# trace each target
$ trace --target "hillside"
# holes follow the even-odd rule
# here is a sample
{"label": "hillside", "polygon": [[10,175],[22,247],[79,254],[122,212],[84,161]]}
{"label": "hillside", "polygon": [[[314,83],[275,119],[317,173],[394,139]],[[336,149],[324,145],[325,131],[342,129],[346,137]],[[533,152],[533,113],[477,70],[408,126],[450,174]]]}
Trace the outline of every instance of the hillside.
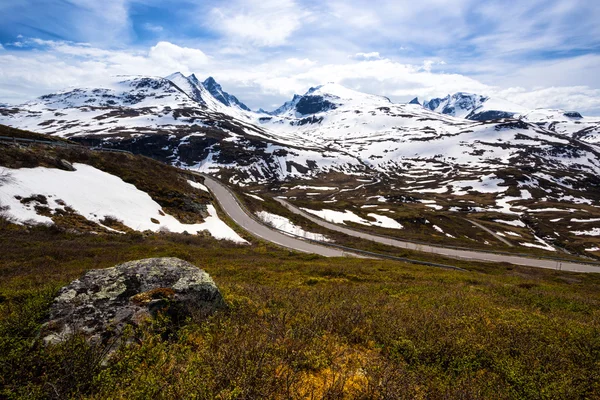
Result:
{"label": "hillside", "polygon": [[[324,258],[290,252],[260,242],[247,247],[203,237],[168,234],[146,236],[73,234],[40,227],[25,231],[7,231],[0,226],[0,398],[162,398],[195,397],[205,399],[233,396],[243,398],[404,398],[448,398],[475,397],[513,399],[542,397],[549,392],[560,398],[593,398],[600,388],[597,372],[599,341],[597,311],[600,305],[597,276],[495,265],[458,264],[470,272],[448,271],[390,261]],[[88,346],[79,336],[60,346],[43,346],[35,335],[58,288],[93,268],[104,268],[136,258],[178,256],[208,271],[224,294],[229,310],[207,320],[193,319],[182,326],[165,319],[131,331],[129,344],[104,363],[100,362],[106,349]]]}
{"label": "hillside", "polygon": [[[550,391],[562,398],[592,397],[600,388],[597,375],[599,287],[597,275],[456,260],[370,244],[322,229],[284,213],[267,192],[286,192],[306,207],[316,204],[340,211],[353,203],[361,227],[372,229],[403,229],[434,237],[409,219],[405,204],[380,195],[366,196],[374,185],[344,192],[318,182],[299,180],[282,186],[247,186],[246,206],[286,228],[296,222],[295,234],[309,232],[345,245],[459,267],[462,271],[439,269],[396,261],[352,258],[328,258],[288,251],[255,238],[243,246],[231,240],[216,240],[229,226],[209,228],[211,235],[179,234],[165,219],[170,215],[182,226],[205,226],[212,217],[209,195],[191,174],[145,157],[73,147],[0,143],[0,169],[12,175],[0,184],[0,200],[18,190],[31,192],[10,206],[26,207],[39,218],[50,218],[54,224],[15,224],[10,208],[0,221],[0,397],[20,399],[65,398],[293,398],[432,398],[489,397],[512,399],[539,397]],[[105,268],[125,261],[150,257],[180,257],[208,271],[224,294],[227,309],[207,319],[196,315],[182,322],[165,316],[132,327],[123,338],[126,344],[106,358],[111,347],[91,345],[77,334],[61,345],[44,345],[38,333],[59,288],[90,269]],[[430,218],[429,224],[450,233],[456,220],[444,221],[451,214],[428,207],[434,203],[418,203],[422,209],[411,220]],[[325,177],[339,186],[355,184],[355,177],[332,173]],[[523,240],[536,240],[514,222],[503,230],[523,233]],[[111,212],[126,210],[121,219],[102,215],[112,206]],[[134,226],[138,217],[157,229]],[[473,240],[494,240],[480,232],[473,235]],[[324,198],[329,192],[342,200],[338,204]],[[70,162],[77,171],[68,171],[62,160]],[[154,215],[146,215],[151,200]],[[464,222],[457,229],[471,232]],[[155,217],[167,230],[149,220]],[[134,199],[134,208],[125,204]]]}
{"label": "hillside", "polygon": [[21,146],[0,141],[0,208],[3,220],[22,225],[51,225],[63,230],[75,232],[111,233],[170,231],[196,233],[204,231],[216,238],[244,242],[235,232],[220,220],[211,201],[211,196],[193,176],[186,176],[176,169],[144,157],[123,153],[93,151],[81,147]]}

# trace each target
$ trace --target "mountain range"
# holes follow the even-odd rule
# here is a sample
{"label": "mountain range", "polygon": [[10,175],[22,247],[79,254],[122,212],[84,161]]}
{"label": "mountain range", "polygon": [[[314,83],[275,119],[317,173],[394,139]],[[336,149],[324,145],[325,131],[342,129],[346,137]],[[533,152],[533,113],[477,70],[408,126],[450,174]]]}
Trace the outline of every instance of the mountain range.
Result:
{"label": "mountain range", "polygon": [[194,75],[175,73],[165,78],[141,76],[119,78],[113,84],[100,88],[78,88],[47,95],[20,105],[0,107],[0,123],[19,128],[72,139],[84,143],[131,150],[176,165],[209,172],[238,184],[271,183],[294,179],[314,179],[329,173],[339,172],[361,178],[390,179],[398,190],[416,193],[438,192],[451,195],[464,192],[466,188],[480,187],[483,181],[492,182],[498,193],[512,188],[512,194],[548,200],[574,197],[588,199],[595,196],[600,170],[600,118],[582,117],[579,113],[556,110],[529,110],[508,101],[462,92],[422,104],[416,99],[408,104],[396,104],[386,97],[362,93],[331,82],[311,88],[303,95],[298,95],[272,112],[254,112],[234,96],[228,93],[212,78],[201,81]]}

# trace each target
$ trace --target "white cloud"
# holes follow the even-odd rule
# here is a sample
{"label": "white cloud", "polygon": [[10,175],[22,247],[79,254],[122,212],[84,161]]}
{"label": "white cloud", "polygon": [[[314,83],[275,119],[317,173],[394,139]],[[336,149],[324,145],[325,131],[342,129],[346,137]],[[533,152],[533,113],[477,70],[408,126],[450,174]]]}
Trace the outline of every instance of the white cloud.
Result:
{"label": "white cloud", "polygon": [[354,54],[356,55],[349,57],[358,60],[374,60],[381,59],[380,53],[378,52],[374,52],[366,53],[361,52]]}
{"label": "white cloud", "polygon": [[267,47],[279,46],[285,44],[290,36],[302,25],[302,19],[309,15],[304,11],[292,0],[248,0],[246,1],[236,1],[224,7],[215,7],[210,11],[211,21],[208,25],[213,29],[220,32],[232,41],[247,42],[256,46]]}
{"label": "white cloud", "polygon": [[186,73],[198,72],[202,74],[211,59],[201,50],[178,46],[168,42],[160,42],[146,51],[109,51],[86,45],[62,42],[30,41],[45,47],[35,51],[3,51],[0,55],[0,99],[13,103],[22,102],[41,95],[74,86],[92,87],[101,86],[111,81],[114,75],[140,75],[163,76],[179,71]]}
{"label": "white cloud", "polygon": [[578,87],[555,87],[535,89],[530,91],[519,87],[506,89],[498,91],[498,96],[509,99],[515,103],[530,108],[540,108],[563,109],[569,111],[583,111],[586,115],[589,111],[597,115],[600,110],[600,90],[596,89],[592,89],[586,86],[580,86]]}
{"label": "white cloud", "polygon": [[355,28],[367,29],[377,27],[381,22],[378,13],[371,7],[367,7],[342,1],[334,1],[329,4],[331,14],[340,21]]}
{"label": "white cloud", "polygon": [[128,6],[129,0],[70,0],[70,3],[77,7],[77,13],[75,17],[72,21],[80,37],[99,43],[104,43],[116,41],[122,42],[129,37],[129,28],[130,24]]}
{"label": "white cloud", "polygon": [[165,67],[175,71],[176,70],[187,73],[203,67],[208,63],[210,59],[202,50],[178,46],[169,42],[161,41],[151,48],[148,54],[151,59],[156,62]]}
{"label": "white cloud", "polygon": [[316,64],[317,63],[307,58],[302,59],[294,58],[289,58],[286,60],[286,64],[287,63],[294,67],[301,68],[310,67]]}
{"label": "white cloud", "polygon": [[[281,104],[296,93],[303,94],[309,87],[328,82],[336,82],[363,92],[388,96],[394,101],[407,101],[416,96],[425,99],[441,97],[460,90],[505,98],[529,108],[543,107],[573,109],[589,115],[600,115],[600,91],[583,84],[577,84],[576,77],[591,73],[600,65],[600,57],[583,57],[551,66],[546,63],[532,64],[520,71],[521,75],[506,77],[506,82],[500,84],[489,74],[485,80],[475,79],[459,73],[440,72],[436,67],[445,63],[435,59],[411,63],[372,57],[365,60],[348,59],[346,54],[325,62],[317,58],[271,57],[265,62],[260,51],[253,55],[260,61],[240,62],[228,55],[208,56],[204,51],[163,41],[148,49],[111,51],[88,45],[65,42],[35,40],[22,38],[23,43],[39,46],[35,51],[6,49],[0,53],[0,101],[16,103],[72,86],[102,86],[109,77],[122,74],[165,76],[177,71],[187,74],[196,72],[199,78],[213,75],[230,92],[252,107],[273,108],[273,104]],[[542,75],[545,70],[551,75],[569,74],[573,79],[571,83],[549,87],[534,79],[535,74]],[[522,79],[524,84],[509,84]],[[454,67],[450,63],[443,68]]]}

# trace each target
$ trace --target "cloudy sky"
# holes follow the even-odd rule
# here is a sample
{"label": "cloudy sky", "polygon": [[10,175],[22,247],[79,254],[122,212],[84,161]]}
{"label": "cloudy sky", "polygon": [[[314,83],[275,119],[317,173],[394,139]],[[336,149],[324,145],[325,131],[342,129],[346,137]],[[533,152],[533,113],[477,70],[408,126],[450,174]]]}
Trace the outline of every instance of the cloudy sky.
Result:
{"label": "cloudy sky", "polygon": [[225,88],[252,108],[273,109],[291,97],[321,83],[334,82],[369,93],[385,95],[398,102],[407,101],[416,96],[426,99],[460,91],[475,92],[504,98],[531,108],[546,107],[578,110],[589,115],[600,115],[600,6],[597,0],[418,0],[202,0],[0,0],[0,102],[17,103],[54,91],[74,86],[96,87],[117,75],[167,75],[179,70],[185,74],[195,73],[199,78],[214,76]]}

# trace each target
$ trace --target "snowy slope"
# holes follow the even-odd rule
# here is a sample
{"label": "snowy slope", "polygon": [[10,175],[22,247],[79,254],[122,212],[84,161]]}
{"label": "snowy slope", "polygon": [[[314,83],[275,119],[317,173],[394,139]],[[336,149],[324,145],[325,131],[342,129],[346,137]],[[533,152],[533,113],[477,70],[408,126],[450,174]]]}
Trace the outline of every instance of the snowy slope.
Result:
{"label": "snowy slope", "polygon": [[444,98],[436,98],[424,103],[423,107],[432,111],[460,118],[482,121],[505,118],[510,118],[527,111],[527,109],[503,99],[487,97],[475,94],[459,92]]}
{"label": "snowy slope", "polygon": [[523,114],[521,118],[526,121],[534,123],[551,131],[590,143],[600,144],[600,117],[584,117],[577,112],[552,109],[536,109]]}
{"label": "snowy slope", "polygon": [[[25,198],[36,195],[43,195],[47,200],[47,206],[54,212],[69,207],[89,220],[103,226],[101,221],[108,216],[118,219],[129,228],[140,231],[150,230],[157,231],[166,229],[173,232],[183,232],[196,233],[207,229],[214,238],[231,240],[240,243],[247,242],[219,219],[213,206],[208,206],[209,217],[205,218],[205,222],[198,224],[184,224],[164,212],[160,206],[149,195],[117,177],[84,164],[75,164],[76,171],[71,172],[57,169],[43,168],[4,169],[9,173],[9,181],[2,185],[0,192],[0,203],[9,207],[6,212],[20,223],[53,223],[50,217],[39,215],[34,208],[40,203],[34,201],[25,204],[16,197]],[[151,218],[159,222],[153,222]]]}
{"label": "snowy slope", "polygon": [[295,95],[292,100],[273,112],[273,114],[283,117],[292,118],[300,118],[306,116],[337,109],[343,106],[361,109],[360,108],[372,106],[384,106],[392,103],[385,97],[366,94],[345,87],[335,83],[329,83],[324,85],[311,88],[302,96]]}
{"label": "snowy slope", "polygon": [[235,107],[245,111],[251,111],[247,106],[240,101],[234,96],[226,92],[222,89],[221,85],[216,82],[213,77],[208,77],[201,85],[216,99],[221,103],[226,106],[231,107]]}
{"label": "snowy slope", "polygon": [[206,106],[193,100],[170,81],[162,78],[138,77],[125,79],[121,78],[103,88],[89,88],[75,89],[45,96],[18,106],[0,111],[0,123],[24,129],[63,137],[82,136],[92,134],[108,134],[118,131],[122,134],[136,134],[140,128],[154,130],[159,129],[175,129],[182,125],[189,125],[190,118],[184,119],[182,110],[186,110],[186,117],[202,119],[206,116]]}
{"label": "snowy slope", "polygon": [[120,148],[148,155],[166,162],[210,172],[235,168],[240,180],[259,181],[285,179],[289,177],[310,176],[332,168],[343,168],[347,165],[357,163],[353,157],[333,154],[315,143],[311,145],[293,134],[271,132],[258,124],[259,114],[242,110],[237,105],[227,106],[216,99],[194,75],[186,77],[177,72],[167,78],[147,77],[119,78],[105,88],[75,89],[45,96],[19,106],[0,109],[0,123],[19,128],[73,139],[89,144]]}

